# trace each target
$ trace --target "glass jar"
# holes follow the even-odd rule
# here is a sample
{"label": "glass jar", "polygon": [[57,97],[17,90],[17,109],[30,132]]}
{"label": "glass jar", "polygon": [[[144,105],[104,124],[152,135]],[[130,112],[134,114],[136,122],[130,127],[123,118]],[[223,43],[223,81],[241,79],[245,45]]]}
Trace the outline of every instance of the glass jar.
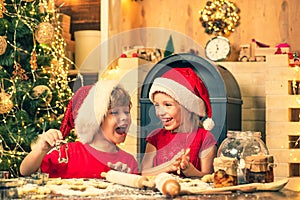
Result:
{"label": "glass jar", "polygon": [[214,168],[214,187],[216,188],[223,187],[234,186],[238,184],[237,173],[237,171],[238,163],[236,158],[222,157],[216,157],[218,158],[214,158],[214,164],[213,162]]}
{"label": "glass jar", "polygon": [[247,131],[246,133],[247,141],[244,147],[241,156],[244,160],[247,156],[260,155],[269,155],[269,152],[267,147],[261,138],[261,132],[257,132]]}
{"label": "glass jar", "polygon": [[245,177],[245,157],[255,155],[269,155],[269,152],[266,145],[265,144],[261,139],[261,132],[247,131],[228,131],[227,133],[227,137],[221,144],[218,150],[218,157],[224,156],[227,157],[236,158],[238,161],[238,167],[237,171],[238,179],[238,183],[241,184],[246,182]]}
{"label": "glass jar", "polygon": [[274,161],[273,156],[268,155],[266,156],[255,155],[253,156],[247,156],[245,159],[245,177],[246,183],[269,183],[274,181],[274,174],[273,170],[274,166]]}

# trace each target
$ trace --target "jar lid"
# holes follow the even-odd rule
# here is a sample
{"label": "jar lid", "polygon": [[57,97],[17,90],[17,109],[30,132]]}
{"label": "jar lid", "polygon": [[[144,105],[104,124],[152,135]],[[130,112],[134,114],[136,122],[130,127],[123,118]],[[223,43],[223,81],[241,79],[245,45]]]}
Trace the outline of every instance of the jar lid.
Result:
{"label": "jar lid", "polygon": [[227,131],[226,137],[227,136],[229,138],[245,138],[247,136],[247,132],[243,131]]}
{"label": "jar lid", "polygon": [[246,131],[248,137],[256,137],[261,138],[261,132],[257,131]]}
{"label": "jar lid", "polygon": [[271,163],[272,165],[274,162],[273,156],[267,155],[254,155],[252,156],[247,156],[245,159],[245,167],[246,169],[250,169],[250,171],[257,172],[263,172],[268,170]]}
{"label": "jar lid", "polygon": [[236,158],[224,157],[216,157],[218,158],[214,158],[214,164],[213,162],[215,172],[219,170],[224,170],[228,175],[237,176],[237,172],[238,162]]}

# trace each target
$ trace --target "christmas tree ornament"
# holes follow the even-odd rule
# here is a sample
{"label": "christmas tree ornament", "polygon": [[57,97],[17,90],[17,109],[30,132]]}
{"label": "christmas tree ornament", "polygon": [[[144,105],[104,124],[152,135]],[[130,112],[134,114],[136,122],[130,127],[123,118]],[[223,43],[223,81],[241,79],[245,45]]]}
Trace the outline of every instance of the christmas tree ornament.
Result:
{"label": "christmas tree ornament", "polygon": [[7,46],[6,36],[0,36],[0,55],[3,55],[5,53]]}
{"label": "christmas tree ornament", "polygon": [[0,0],[0,18],[3,18],[4,17],[3,13],[6,11],[3,0]]}
{"label": "christmas tree ornament", "polygon": [[27,76],[26,72],[19,63],[16,62],[14,66],[14,70],[15,69],[12,74],[13,74],[12,78],[14,79],[14,78],[18,77],[22,80],[28,80],[28,76]]}
{"label": "christmas tree ornament", "polygon": [[11,80],[4,78],[2,78],[0,82],[0,114],[4,114],[9,112],[10,111],[11,111],[14,106],[12,99],[12,95],[14,91],[15,93],[15,88],[14,84]]}
{"label": "christmas tree ornament", "polygon": [[54,39],[54,29],[53,25],[47,22],[43,22],[38,25],[36,30],[35,33],[35,37],[37,41],[41,44],[50,44]]}
{"label": "christmas tree ornament", "polygon": [[31,54],[30,63],[32,69],[35,70],[36,70],[38,66],[37,65],[37,61],[36,52],[34,49]]}
{"label": "christmas tree ornament", "polygon": [[38,85],[33,88],[33,91],[32,96],[35,98],[43,98],[43,102],[45,102],[40,106],[45,106],[49,104],[51,102],[52,98],[52,93],[50,89],[50,88],[45,85]]}
{"label": "christmas tree ornament", "polygon": [[11,95],[7,93],[6,93],[3,91],[1,91],[0,94],[0,114],[4,114],[7,113],[12,110],[13,106],[13,101],[12,103]]}
{"label": "christmas tree ornament", "polygon": [[12,94],[15,90],[14,84],[11,80],[4,78],[2,78],[0,84],[0,114],[4,114],[7,113],[12,110],[13,106],[14,107],[12,99]]}

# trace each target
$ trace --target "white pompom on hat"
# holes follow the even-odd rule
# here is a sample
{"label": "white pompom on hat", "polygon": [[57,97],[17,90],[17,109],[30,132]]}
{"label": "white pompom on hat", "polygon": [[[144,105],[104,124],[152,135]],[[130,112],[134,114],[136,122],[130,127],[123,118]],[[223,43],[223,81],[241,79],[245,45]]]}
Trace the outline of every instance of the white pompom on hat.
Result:
{"label": "white pompom on hat", "polygon": [[180,104],[188,110],[204,118],[203,125],[206,130],[212,130],[214,127],[214,122],[211,117],[212,117],[212,110],[210,102],[208,90],[207,89],[202,81],[191,68],[171,68],[160,77],[156,78],[153,83],[150,90],[149,95],[150,100],[153,102],[153,97],[154,93],[159,92],[165,93],[173,98]]}
{"label": "white pompom on hat", "polygon": [[[92,86],[85,86],[77,91],[73,97],[70,102],[72,107],[72,111],[69,115],[65,116],[63,121],[70,123],[73,119],[76,132],[79,138],[82,143],[91,143],[95,135],[99,132],[100,126],[107,113],[109,106],[111,94],[114,88],[119,85],[118,81],[110,80],[100,80]],[[69,124],[65,130],[69,130],[71,128]],[[67,131],[62,135],[67,136],[65,135],[69,133]]]}

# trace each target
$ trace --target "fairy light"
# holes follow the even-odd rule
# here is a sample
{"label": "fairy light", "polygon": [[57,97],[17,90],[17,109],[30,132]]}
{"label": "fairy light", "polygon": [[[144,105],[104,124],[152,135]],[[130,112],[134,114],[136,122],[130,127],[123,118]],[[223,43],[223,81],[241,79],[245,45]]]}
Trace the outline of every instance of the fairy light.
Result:
{"label": "fairy light", "polygon": [[[68,73],[69,63],[74,65],[65,55],[65,50],[66,44],[62,34],[62,28],[55,10],[54,0],[37,0],[33,1],[15,0],[6,0],[1,6],[1,10],[4,18],[14,19],[15,23],[9,26],[5,25],[7,39],[6,39],[8,47],[12,50],[13,57],[0,57],[0,63],[3,58],[7,59],[8,63],[19,63],[21,69],[26,69],[27,65],[19,55],[31,58],[30,70],[16,75],[11,81],[15,82],[16,87],[5,87],[6,91],[12,91],[15,89],[13,97],[15,104],[12,110],[0,115],[0,127],[2,131],[0,133],[0,148],[0,162],[0,169],[9,169],[14,177],[18,177],[18,167],[21,161],[27,153],[23,146],[30,146],[29,138],[33,138],[40,132],[49,126],[54,120],[59,119],[72,95],[72,91],[68,84]],[[25,34],[27,29],[34,35],[38,25],[43,22],[47,22],[54,27],[53,40],[50,44],[43,44],[36,42],[34,36],[33,41],[32,48],[28,48],[28,44],[25,46],[20,45],[20,41],[18,34]],[[49,102],[47,95],[33,96],[32,89],[38,85],[46,85],[52,91],[56,91],[56,97],[54,102]],[[44,105],[39,105],[34,116],[30,116],[24,109],[24,105],[39,102]],[[13,66],[0,67],[0,80],[3,79],[2,74],[10,74],[9,70],[14,69]],[[51,58],[53,60],[48,64],[42,64],[38,59]],[[26,75],[30,77],[26,82],[22,81],[22,75]],[[14,28],[12,36],[8,29],[8,28]],[[25,28],[21,31],[17,29],[21,26]],[[17,95],[18,91],[22,93],[22,97]],[[13,126],[12,122],[15,124],[21,126]],[[33,65],[37,64],[37,70]],[[35,53],[37,58],[33,58]],[[19,88],[17,84],[22,85]],[[38,9],[35,8],[38,4]]]}
{"label": "fairy light", "polygon": [[200,21],[205,30],[205,33],[209,34],[228,36],[233,32],[235,31],[235,26],[236,28],[239,24],[239,18],[240,20],[239,12],[240,12],[239,8],[235,6],[235,4],[227,0],[210,0],[206,2],[206,6],[202,9],[199,11],[200,15]]}

